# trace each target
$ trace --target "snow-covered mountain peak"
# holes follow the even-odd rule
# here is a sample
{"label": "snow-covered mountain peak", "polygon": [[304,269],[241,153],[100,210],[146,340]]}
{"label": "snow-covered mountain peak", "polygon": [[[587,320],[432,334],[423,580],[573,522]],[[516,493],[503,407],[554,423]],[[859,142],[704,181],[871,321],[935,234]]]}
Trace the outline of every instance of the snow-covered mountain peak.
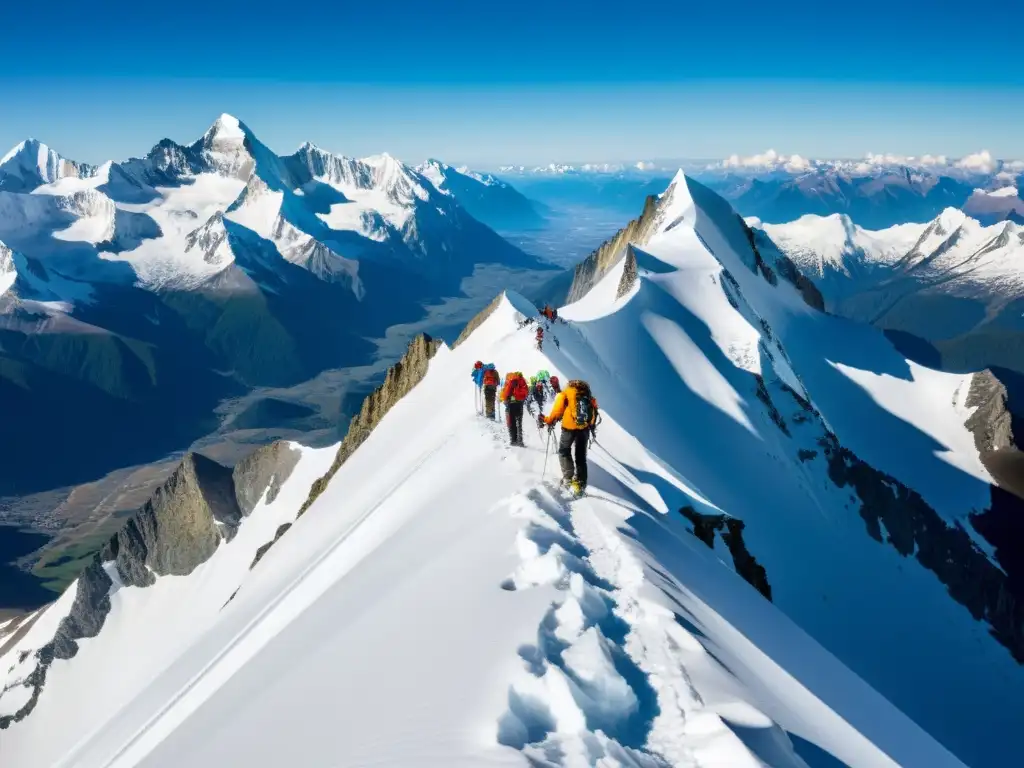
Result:
{"label": "snow-covered mountain peak", "polygon": [[251,131],[236,118],[225,113],[218,118],[197,142],[190,148],[201,157],[203,166],[208,170],[222,175],[246,180],[255,167],[257,161],[253,154],[259,145]]}
{"label": "snow-covered mountain peak", "polygon": [[35,139],[27,139],[14,147],[0,161],[0,190],[19,192],[28,192],[41,185],[54,182],[66,177],[84,175],[94,170],[89,166],[78,164],[63,157],[43,143]]}
{"label": "snow-covered mountain peak", "polygon": [[226,113],[222,113],[214,122],[209,130],[220,140],[243,140],[248,133],[248,128],[242,124],[238,118]]}
{"label": "snow-covered mountain peak", "polygon": [[951,235],[961,228],[969,218],[964,212],[957,208],[947,207],[939,215],[926,229],[923,235],[924,238],[941,237]]}
{"label": "snow-covered mountain peak", "polygon": [[695,210],[688,179],[683,170],[679,169],[674,176],[665,190],[659,197],[659,215],[662,223],[660,229],[666,231],[683,222],[693,224]]}

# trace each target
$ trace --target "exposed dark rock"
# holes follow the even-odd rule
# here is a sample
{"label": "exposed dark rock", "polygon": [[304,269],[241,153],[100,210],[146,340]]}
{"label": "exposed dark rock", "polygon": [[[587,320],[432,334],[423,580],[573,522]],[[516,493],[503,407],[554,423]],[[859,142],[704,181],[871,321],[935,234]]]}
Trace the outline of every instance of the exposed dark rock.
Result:
{"label": "exposed dark rock", "polygon": [[756,558],[749,552],[743,539],[742,532],[745,526],[744,522],[736,518],[729,517],[725,521],[726,532],[722,534],[722,539],[726,544],[732,556],[736,572],[763,595],[767,600],[772,601],[772,595],[765,568],[757,562]]}
{"label": "exposed dark rock", "polygon": [[581,298],[626,255],[629,245],[645,245],[661,223],[659,197],[651,195],[647,197],[641,215],[630,222],[575,267],[573,278],[565,303],[571,303]]}
{"label": "exposed dark rock", "polygon": [[798,449],[798,457],[800,461],[805,462],[813,460],[818,455],[817,451],[805,449]]}
{"label": "exposed dark rock", "polygon": [[616,298],[620,298],[626,295],[636,282],[638,275],[638,266],[635,251],[631,245],[627,247],[626,258],[623,269],[623,273],[618,286],[616,294]]}
{"label": "exposed dark rock", "polygon": [[364,399],[360,412],[351,420],[348,431],[339,448],[335,459],[327,473],[313,483],[309,495],[299,511],[300,517],[323,491],[341,466],[369,436],[380,421],[395,404],[423,379],[427,372],[430,360],[442,343],[425,334],[420,334],[411,341],[405,355],[387,371],[384,382]]}
{"label": "exposed dark rock", "polygon": [[714,533],[721,530],[724,524],[725,514],[705,514],[697,512],[692,506],[687,505],[680,509],[680,513],[693,524],[693,534],[710,548],[714,547]]}
{"label": "exposed dark rock", "polygon": [[[756,559],[747,548],[742,535],[745,525],[741,520],[722,514],[706,514],[698,512],[690,505],[680,508],[680,513],[692,523],[694,535],[710,548],[714,548],[714,537],[716,531],[720,532],[723,540],[731,554],[736,572],[771,602],[771,589],[764,567],[757,563]],[[724,526],[725,532],[721,533]]]}
{"label": "exposed dark rock", "polygon": [[54,639],[54,656],[60,659],[70,659],[78,652],[77,640],[96,636],[102,628],[111,606],[109,597],[112,580],[96,557],[79,577],[75,600],[69,613],[61,622]]}
{"label": "exposed dark rock", "polygon": [[211,556],[216,549],[222,536],[231,539],[243,514],[238,505],[231,470],[201,455],[193,453],[186,456],[179,467],[140,510],[111,541],[109,548],[123,582],[130,586],[149,586],[160,574],[186,575]]}
{"label": "exposed dark rock", "polygon": [[759,400],[764,404],[768,411],[770,418],[782,432],[788,436],[791,434],[786,424],[784,419],[772,400],[765,384],[764,378],[759,374],[753,374],[757,384],[756,394]]}
{"label": "exposed dark rock", "polygon": [[292,525],[291,523],[283,523],[277,530],[273,539],[263,545],[258,549],[250,566],[251,571],[275,543],[289,530]]}
{"label": "exposed dark rock", "polygon": [[284,441],[278,441],[254,451],[235,465],[232,475],[238,507],[243,515],[248,516],[259,502],[266,490],[267,503],[273,502],[283,484],[288,478],[300,459],[301,452]]}
{"label": "exposed dark rock", "polygon": [[971,379],[966,405],[977,409],[964,424],[974,434],[975,445],[983,458],[986,453],[1006,448],[1016,448],[1012,426],[1013,418],[1009,408],[1009,397],[1006,387],[991,371],[987,369],[974,374]]}

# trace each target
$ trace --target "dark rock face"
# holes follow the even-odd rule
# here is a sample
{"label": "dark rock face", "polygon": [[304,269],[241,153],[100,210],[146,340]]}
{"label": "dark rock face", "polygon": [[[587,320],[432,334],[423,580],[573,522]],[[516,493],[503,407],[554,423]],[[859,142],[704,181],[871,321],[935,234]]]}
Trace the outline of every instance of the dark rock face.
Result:
{"label": "dark rock face", "polygon": [[69,615],[62,620],[54,639],[54,657],[61,659],[70,659],[78,652],[77,640],[94,637],[99,633],[111,606],[109,596],[113,583],[107,572],[97,559],[80,574],[76,596]]}
{"label": "dark rock face", "polygon": [[966,403],[967,407],[973,407],[977,409],[964,424],[974,436],[976,446],[983,459],[986,453],[1006,448],[1016,448],[1012,426],[1013,417],[1009,409],[1009,397],[1006,387],[991,371],[986,369],[973,375]]}
{"label": "dark rock face", "polygon": [[653,195],[647,197],[642,214],[630,222],[589,256],[575,267],[574,278],[564,303],[571,303],[581,298],[614,266],[626,256],[630,244],[645,245],[656,230],[661,221],[659,198]]}
{"label": "dark rock face", "polygon": [[616,298],[621,298],[626,295],[636,282],[638,275],[638,267],[636,255],[632,246],[628,246],[623,272],[619,285],[616,292]]}
{"label": "dark rock face", "polygon": [[732,556],[737,573],[762,594],[767,600],[772,601],[772,595],[765,568],[757,562],[756,558],[749,552],[743,539],[742,532],[745,526],[742,520],[730,517],[725,520],[726,532],[721,535]]}
{"label": "dark rock face", "polygon": [[323,491],[341,466],[369,436],[380,421],[395,404],[423,379],[427,372],[429,362],[442,343],[425,334],[420,334],[411,341],[405,355],[387,371],[384,382],[364,399],[360,412],[351,420],[348,432],[340,445],[335,459],[327,473],[313,483],[308,497],[299,511],[300,517]]}
{"label": "dark rock face", "polygon": [[150,586],[158,575],[186,575],[211,556],[216,549],[222,536],[231,539],[243,515],[236,500],[231,470],[198,454],[188,454],[180,466],[143,507],[111,541],[109,546],[123,582],[129,586]]}
{"label": "dark rock face", "polygon": [[687,505],[680,509],[680,513],[693,524],[693,534],[707,546],[712,549],[714,545],[714,533],[721,530],[724,524],[725,514],[710,515],[697,512],[692,506]]}
{"label": "dark rock face", "polygon": [[[291,523],[283,523],[277,530],[273,539],[263,545],[258,549],[250,566],[250,571],[255,567],[274,544],[289,530],[292,525]],[[232,598],[235,597],[233,593]]]}
{"label": "dark rock face", "polygon": [[232,476],[237,504],[243,516],[248,516],[253,510],[266,490],[267,503],[272,503],[277,496],[283,483],[288,479],[301,457],[301,452],[281,440],[254,451],[235,465]]}
{"label": "dark rock face", "polygon": [[679,512],[692,523],[694,535],[710,548],[713,548],[715,531],[719,532],[733,559],[734,567],[737,573],[767,599],[772,602],[771,589],[765,569],[748,550],[742,534],[745,524],[741,520],[722,514],[705,514],[697,512],[692,506],[683,506]]}

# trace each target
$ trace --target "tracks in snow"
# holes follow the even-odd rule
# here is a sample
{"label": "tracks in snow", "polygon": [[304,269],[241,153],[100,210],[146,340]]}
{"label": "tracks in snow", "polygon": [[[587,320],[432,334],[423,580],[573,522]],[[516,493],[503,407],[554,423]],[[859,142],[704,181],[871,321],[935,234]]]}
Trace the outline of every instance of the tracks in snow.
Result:
{"label": "tracks in snow", "polygon": [[600,521],[598,507],[609,502],[598,496],[567,504],[551,487],[542,484],[511,500],[510,514],[525,521],[515,541],[521,564],[500,585],[510,591],[550,585],[563,594],[548,609],[538,628],[536,642],[519,648],[524,669],[509,686],[508,707],[497,724],[500,743],[519,750],[536,766],[628,766],[636,768],[660,768],[664,766],[764,766],[705,702],[691,681],[685,663],[709,661],[704,646],[677,621],[674,612],[639,595],[645,583],[644,567],[615,530]]}

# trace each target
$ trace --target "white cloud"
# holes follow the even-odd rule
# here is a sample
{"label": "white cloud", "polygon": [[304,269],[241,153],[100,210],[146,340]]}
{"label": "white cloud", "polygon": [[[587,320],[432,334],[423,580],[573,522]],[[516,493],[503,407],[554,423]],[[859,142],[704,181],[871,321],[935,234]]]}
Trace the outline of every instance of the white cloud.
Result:
{"label": "white cloud", "polygon": [[871,166],[894,165],[908,165],[914,158],[905,156],[886,153],[884,154],[876,154],[868,152],[865,158],[865,162]]}
{"label": "white cloud", "polygon": [[989,151],[983,150],[980,152],[968,155],[957,161],[955,165],[960,168],[981,173],[992,173],[996,167],[996,163]]}
{"label": "white cloud", "polygon": [[1011,160],[1003,162],[1003,171],[1018,172],[1024,171],[1024,161],[1018,160]]}
{"label": "white cloud", "polygon": [[787,171],[794,172],[798,172],[810,170],[813,167],[811,161],[797,154],[793,154],[784,162],[784,166]]}
{"label": "white cloud", "polygon": [[923,166],[943,166],[948,165],[948,159],[946,155],[939,155],[935,156],[928,154],[926,154],[920,158],[920,164]]}
{"label": "white cloud", "polygon": [[773,167],[778,164],[780,156],[775,150],[769,149],[767,152],[747,157],[741,157],[737,154],[733,154],[722,163],[726,167]]}
{"label": "white cloud", "polygon": [[635,169],[642,171],[647,171],[655,169],[655,164],[652,162],[639,161],[635,163]]}

